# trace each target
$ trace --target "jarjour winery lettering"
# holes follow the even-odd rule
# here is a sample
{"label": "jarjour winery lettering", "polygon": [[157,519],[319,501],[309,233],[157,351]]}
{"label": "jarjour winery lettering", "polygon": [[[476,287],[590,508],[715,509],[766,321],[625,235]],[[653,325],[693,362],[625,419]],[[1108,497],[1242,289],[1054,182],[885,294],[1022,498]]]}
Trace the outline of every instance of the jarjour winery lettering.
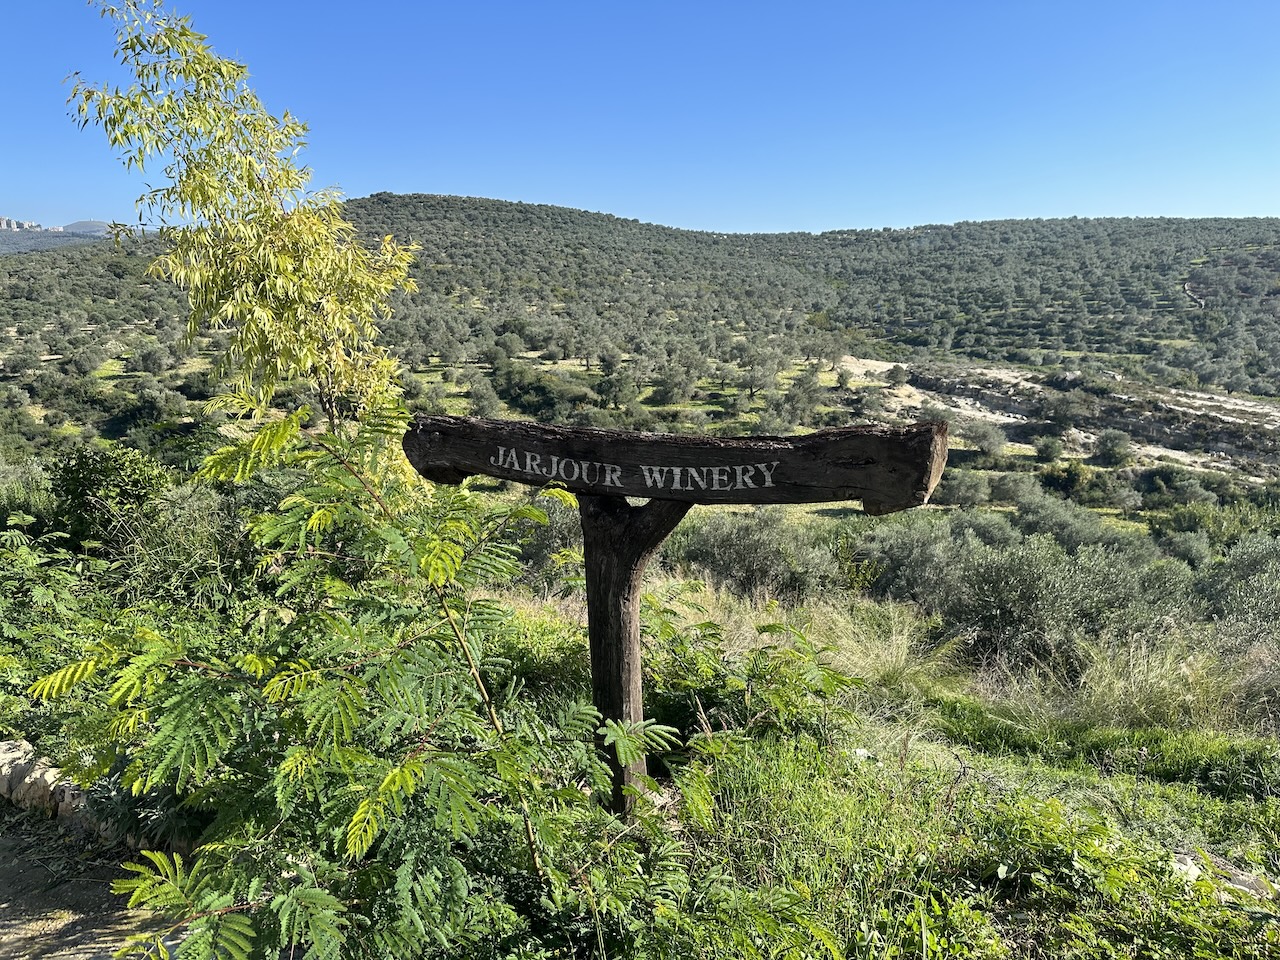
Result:
{"label": "jarjour winery lettering", "polygon": [[[742,464],[693,466],[636,464],[646,491],[731,491],[774,487],[774,472],[781,461]],[[624,491],[623,465],[597,461],[541,454],[506,446],[497,446],[497,453],[487,459],[488,464],[503,471],[518,471],[539,482],[560,481],[569,484],[584,484],[591,487],[616,488],[616,492]]]}
{"label": "jarjour winery lettering", "polygon": [[[440,416],[419,418],[402,440],[406,455],[421,475],[436,483],[457,483],[476,473],[540,486],[555,481],[577,494],[582,527],[593,702],[603,718],[629,725],[643,721],[642,668],[639,623],[641,576],[648,560],[694,503],[805,503],[860,499],[867,513],[886,513],[923,504],[940,478],[946,459],[946,424],[931,423],[902,428],[864,426],[822,431],[801,437],[703,438],[549,426],[522,422]],[[625,763],[599,739],[598,744],[611,768],[611,808],[623,813],[646,781],[644,757]],[[642,506],[628,502],[628,497],[646,499]]]}

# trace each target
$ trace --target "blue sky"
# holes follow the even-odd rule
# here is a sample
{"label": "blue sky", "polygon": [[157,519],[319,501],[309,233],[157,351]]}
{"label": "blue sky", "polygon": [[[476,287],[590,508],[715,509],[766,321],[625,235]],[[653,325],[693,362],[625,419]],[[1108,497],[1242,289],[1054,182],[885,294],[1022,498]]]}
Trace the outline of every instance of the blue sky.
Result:
{"label": "blue sky", "polygon": [[[350,197],[384,191],[456,194],[562,205],[681,227],[731,232],[839,229],[1009,218],[1076,216],[1280,216],[1280,72],[1274,46],[1280,34],[1280,4],[1274,0],[938,2],[750,2],[617,2],[374,0],[170,0],[222,53],[248,63],[257,92],[274,112],[288,110],[311,124],[307,160],[317,186],[337,186]],[[98,130],[79,130],[66,116],[64,76],[77,68],[89,79],[113,79],[113,28],[80,0],[0,0],[5,49],[0,66],[0,214],[55,225],[81,218],[130,220],[143,182],[123,172]]]}

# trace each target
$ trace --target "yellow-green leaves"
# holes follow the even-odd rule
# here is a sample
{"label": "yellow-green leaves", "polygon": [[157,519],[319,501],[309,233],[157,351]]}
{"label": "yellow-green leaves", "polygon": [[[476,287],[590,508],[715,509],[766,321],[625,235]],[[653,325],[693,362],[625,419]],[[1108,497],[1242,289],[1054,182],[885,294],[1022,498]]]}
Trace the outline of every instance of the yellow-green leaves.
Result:
{"label": "yellow-green leaves", "polygon": [[249,71],[243,64],[217,56],[205,37],[191,28],[190,19],[167,12],[158,1],[128,0],[120,4],[102,5],[102,14],[116,23],[117,59],[135,76],[135,82],[124,91],[114,85],[93,86],[76,75],[70,101],[82,125],[100,125],[126,165],[146,169],[158,160],[172,183],[154,188],[140,200],[140,206],[163,222],[193,223],[212,214],[251,214],[270,191],[283,200],[300,196],[308,180],[307,171],[294,163],[293,154],[304,145],[306,126],[287,114],[277,118],[268,113],[246,82]]}
{"label": "yellow-green leaves", "polygon": [[671,727],[660,724],[649,718],[636,723],[625,725],[613,719],[607,719],[599,730],[605,747],[614,747],[620,764],[627,765],[642,759],[646,754],[670,750],[679,743],[678,731]]}
{"label": "yellow-green leaves", "polygon": [[205,880],[199,871],[188,871],[181,855],[175,852],[171,857],[161,852],[145,850],[140,853],[150,864],[131,862],[124,863],[124,868],[135,874],[135,878],[118,880],[112,883],[113,892],[130,894],[128,906],[155,909],[168,909],[191,910]]}
{"label": "yellow-green leaves", "polygon": [[443,757],[410,756],[387,771],[376,791],[362,798],[347,826],[346,837],[346,855],[353,860],[363,857],[391,818],[403,815],[411,798],[422,790],[427,796],[425,802],[432,812],[436,825],[456,838],[475,825],[480,806],[475,796],[470,772],[458,761]]}
{"label": "yellow-green leaves", "polygon": [[35,682],[30,689],[30,694],[38,699],[49,700],[62,696],[75,686],[89,679],[97,672],[98,664],[96,659],[91,658],[74,662]]}
{"label": "yellow-green leaves", "polygon": [[442,586],[452,581],[460,568],[464,558],[464,551],[459,544],[443,539],[432,539],[426,546],[421,563],[422,569],[432,586]]}
{"label": "yellow-green leaves", "polygon": [[228,331],[230,337],[222,368],[257,413],[269,407],[276,386],[294,378],[309,381],[330,424],[389,407],[398,397],[395,362],[376,342],[378,319],[388,313],[388,298],[399,287],[405,285],[411,254],[386,241],[377,251],[366,250],[341,215],[335,196],[309,194],[289,208],[271,204],[250,221],[222,224],[211,221],[175,232],[172,251],[155,262],[155,271],[189,290],[191,334],[206,328]]}
{"label": "yellow-green leaves", "polygon": [[561,487],[552,485],[542,488],[539,492],[539,496],[545,497],[556,501],[567,508],[576,510],[578,506],[577,498],[573,493]]}
{"label": "yellow-green leaves", "polygon": [[77,76],[69,100],[81,124],[100,126],[126,166],[146,169],[159,161],[167,181],[139,198],[140,222],[158,228],[170,247],[152,269],[188,292],[191,335],[210,328],[230,334],[222,369],[254,415],[268,411],[277,385],[294,379],[311,382],[331,429],[340,422],[395,408],[399,392],[394,361],[376,342],[378,320],[388,314],[391,293],[410,284],[406,276],[413,254],[386,237],[374,250],[366,249],[342,215],[336,192],[308,192],[309,172],[296,161],[307,127],[289,114],[273,116],[248,86],[245,65],[218,56],[205,38],[193,30],[188,19],[167,13],[157,1],[131,0],[102,10],[117,26],[118,57],[136,78],[128,89],[90,85]]}
{"label": "yellow-green leaves", "polygon": [[242,481],[261,468],[275,465],[293,448],[301,433],[301,424],[309,412],[305,407],[278,420],[264,423],[242,442],[225,446],[215,451],[206,458],[197,474],[200,478]]}

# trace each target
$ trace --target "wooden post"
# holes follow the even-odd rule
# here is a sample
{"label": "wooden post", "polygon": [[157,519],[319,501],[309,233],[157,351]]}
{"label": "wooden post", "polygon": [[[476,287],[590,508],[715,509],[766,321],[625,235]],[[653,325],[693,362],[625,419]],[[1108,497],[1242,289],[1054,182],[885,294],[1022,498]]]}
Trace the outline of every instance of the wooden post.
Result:
{"label": "wooden post", "polygon": [[[646,563],[694,503],[808,503],[858,499],[866,512],[877,515],[923,505],[941,477],[947,454],[947,424],[929,423],[900,428],[865,426],[839,428],[797,437],[711,438],[648,434],[447,416],[420,417],[402,440],[407,457],[422,476],[437,483],[458,483],[471,474],[481,474],[536,485],[556,482],[577,494],[583,532],[593,701],[603,718],[629,725],[643,720],[642,665],[639,630],[641,580]],[[643,759],[626,768],[607,750],[614,781],[609,807],[620,814],[631,804],[627,788],[646,772]],[[649,498],[643,506],[631,505],[626,497]]]}
{"label": "wooden post", "polygon": [[[583,535],[593,702],[603,717],[627,725],[643,720],[641,641],[640,636],[641,583],[646,562],[689,510],[692,503],[652,500],[642,506],[633,506],[621,497],[580,495],[579,506]],[[620,764],[614,751],[605,751],[613,776],[612,810],[622,813],[630,806],[630,798],[623,788],[635,786],[637,777],[647,774],[644,758],[627,767]]]}

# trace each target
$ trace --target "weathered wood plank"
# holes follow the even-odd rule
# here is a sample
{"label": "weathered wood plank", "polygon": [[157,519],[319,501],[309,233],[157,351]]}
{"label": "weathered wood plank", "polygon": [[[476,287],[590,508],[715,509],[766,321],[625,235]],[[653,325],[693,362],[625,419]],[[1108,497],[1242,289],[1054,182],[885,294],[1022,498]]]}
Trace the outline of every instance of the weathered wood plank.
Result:
{"label": "weathered wood plank", "polygon": [[556,480],[574,493],[690,502],[738,504],[797,503],[861,500],[867,513],[879,515],[924,504],[941,476],[947,453],[947,424],[935,421],[906,427],[860,426],[831,429],[795,437],[711,438],[544,425],[526,422],[449,416],[426,416],[418,418],[402,440],[406,455],[421,475],[436,482],[457,483],[470,474],[480,474],[539,486]]}

